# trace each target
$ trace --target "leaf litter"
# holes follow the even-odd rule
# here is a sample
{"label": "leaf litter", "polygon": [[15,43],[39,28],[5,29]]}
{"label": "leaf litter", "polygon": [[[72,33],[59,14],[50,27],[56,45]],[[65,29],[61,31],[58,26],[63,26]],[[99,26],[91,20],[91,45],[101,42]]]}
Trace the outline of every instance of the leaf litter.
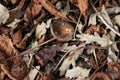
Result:
{"label": "leaf litter", "polygon": [[99,79],[106,80],[118,80],[120,77],[120,5],[120,1],[118,0],[78,0],[21,0],[1,0],[0,3],[0,80],[95,80]]}

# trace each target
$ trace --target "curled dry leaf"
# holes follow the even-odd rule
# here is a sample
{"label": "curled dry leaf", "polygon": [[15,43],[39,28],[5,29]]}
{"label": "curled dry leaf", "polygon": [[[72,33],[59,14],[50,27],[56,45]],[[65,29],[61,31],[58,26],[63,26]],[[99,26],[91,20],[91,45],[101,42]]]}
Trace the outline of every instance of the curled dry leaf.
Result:
{"label": "curled dry leaf", "polygon": [[99,73],[95,73],[92,77],[91,80],[101,79],[104,80],[111,80],[109,76],[105,73],[101,72],[97,72]]}
{"label": "curled dry leaf", "polygon": [[42,5],[43,7],[44,5],[44,8],[50,12],[52,14],[58,17],[59,17],[64,20],[75,23],[77,22],[71,20],[64,15],[62,13],[55,9],[54,5],[48,1],[46,0],[39,0]]}
{"label": "curled dry leaf", "polygon": [[6,22],[9,17],[9,13],[8,9],[1,4],[0,5],[0,24],[3,23],[3,24],[6,23]]}
{"label": "curled dry leaf", "polygon": [[53,46],[50,48],[46,48],[42,50],[39,51],[37,55],[35,55],[36,59],[38,60],[41,65],[42,65],[46,64],[49,60],[53,60],[52,59],[56,54],[57,46]]}
{"label": "curled dry leaf", "polygon": [[[5,52],[7,57],[9,57],[14,56],[19,54],[19,53],[14,47],[11,41],[11,39],[9,39],[9,37],[5,35],[0,35],[0,49]],[[14,63],[19,63],[17,62],[21,61],[21,58],[19,57],[15,58],[13,60]]]}

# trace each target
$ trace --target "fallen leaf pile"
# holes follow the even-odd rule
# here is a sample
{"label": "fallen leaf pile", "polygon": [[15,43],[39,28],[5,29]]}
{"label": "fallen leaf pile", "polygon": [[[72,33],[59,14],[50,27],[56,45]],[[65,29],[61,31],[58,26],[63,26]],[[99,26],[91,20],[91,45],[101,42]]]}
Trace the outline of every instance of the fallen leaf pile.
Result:
{"label": "fallen leaf pile", "polygon": [[120,0],[0,0],[0,80],[119,80],[120,78]]}

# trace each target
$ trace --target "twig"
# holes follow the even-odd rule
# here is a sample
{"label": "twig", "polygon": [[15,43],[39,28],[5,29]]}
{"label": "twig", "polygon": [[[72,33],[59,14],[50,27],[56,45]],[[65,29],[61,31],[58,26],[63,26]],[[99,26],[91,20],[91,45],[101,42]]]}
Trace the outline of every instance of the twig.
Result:
{"label": "twig", "polygon": [[78,27],[79,21],[80,23],[80,19],[82,15],[81,13],[80,15],[77,22],[75,29],[73,36],[73,39],[75,39],[76,32]]}
{"label": "twig", "polygon": [[35,50],[39,50],[39,47],[48,43],[56,39],[57,38],[52,38],[52,39],[45,41],[45,42],[38,45],[25,51],[20,54],[6,59],[0,60],[0,63],[2,63],[2,62],[10,60],[16,57],[18,57],[26,54],[30,54],[32,50],[33,53]]}
{"label": "twig", "polygon": [[65,55],[63,55],[63,56],[58,63],[54,69],[55,70],[56,70],[63,60],[69,53],[71,51],[67,51],[69,52],[65,53]]}
{"label": "twig", "polygon": [[98,16],[101,20],[106,26],[107,27],[116,34],[120,37],[120,33],[118,32],[109,25],[102,15],[99,14],[99,13],[92,3],[93,2],[90,2],[92,6],[93,10],[94,9]]}

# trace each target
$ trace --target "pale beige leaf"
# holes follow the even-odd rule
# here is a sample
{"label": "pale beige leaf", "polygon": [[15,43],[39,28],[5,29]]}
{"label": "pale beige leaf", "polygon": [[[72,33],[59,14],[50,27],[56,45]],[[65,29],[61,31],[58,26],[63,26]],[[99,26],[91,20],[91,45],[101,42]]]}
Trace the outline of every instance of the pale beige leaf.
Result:
{"label": "pale beige leaf", "polygon": [[120,15],[116,15],[114,19],[116,24],[118,24],[120,27]]}
{"label": "pale beige leaf", "polygon": [[29,73],[29,78],[30,80],[34,80],[38,73],[38,71],[40,68],[40,66],[36,66],[35,68],[37,69],[31,69]]}
{"label": "pale beige leaf", "polygon": [[7,25],[9,27],[13,29],[16,28],[21,21],[20,19],[15,18],[13,22]]}
{"label": "pale beige leaf", "polygon": [[42,23],[37,25],[36,30],[36,34],[37,34],[39,38],[46,33],[47,29],[48,28],[49,28],[51,23],[51,19],[50,18],[47,22],[47,23],[42,22]]}
{"label": "pale beige leaf", "polygon": [[67,68],[68,70],[71,64],[73,65],[71,66],[75,66],[76,65],[76,61],[78,58],[83,52],[85,45],[86,44],[81,44],[78,48],[69,53],[69,55],[63,62],[60,68],[59,67],[60,72],[60,76],[64,75],[67,70]]}
{"label": "pale beige leaf", "polygon": [[111,42],[108,37],[105,35],[102,36],[104,37],[100,37],[97,33],[94,33],[94,35],[86,34],[82,33],[84,34],[75,35],[79,38],[80,38],[81,41],[86,41],[86,45],[87,44],[91,43],[96,42],[102,46],[103,47],[107,46],[108,45],[112,44],[112,40]]}
{"label": "pale beige leaf", "polygon": [[87,78],[89,75],[90,69],[86,69],[81,67],[73,67],[72,69],[68,69],[65,75],[66,78],[70,78],[70,79],[74,78],[72,79],[77,78],[76,80],[84,80],[86,76]]}
{"label": "pale beige leaf", "polygon": [[3,23],[4,24],[7,20],[9,17],[9,13],[8,9],[1,4],[0,5],[0,23]]}

